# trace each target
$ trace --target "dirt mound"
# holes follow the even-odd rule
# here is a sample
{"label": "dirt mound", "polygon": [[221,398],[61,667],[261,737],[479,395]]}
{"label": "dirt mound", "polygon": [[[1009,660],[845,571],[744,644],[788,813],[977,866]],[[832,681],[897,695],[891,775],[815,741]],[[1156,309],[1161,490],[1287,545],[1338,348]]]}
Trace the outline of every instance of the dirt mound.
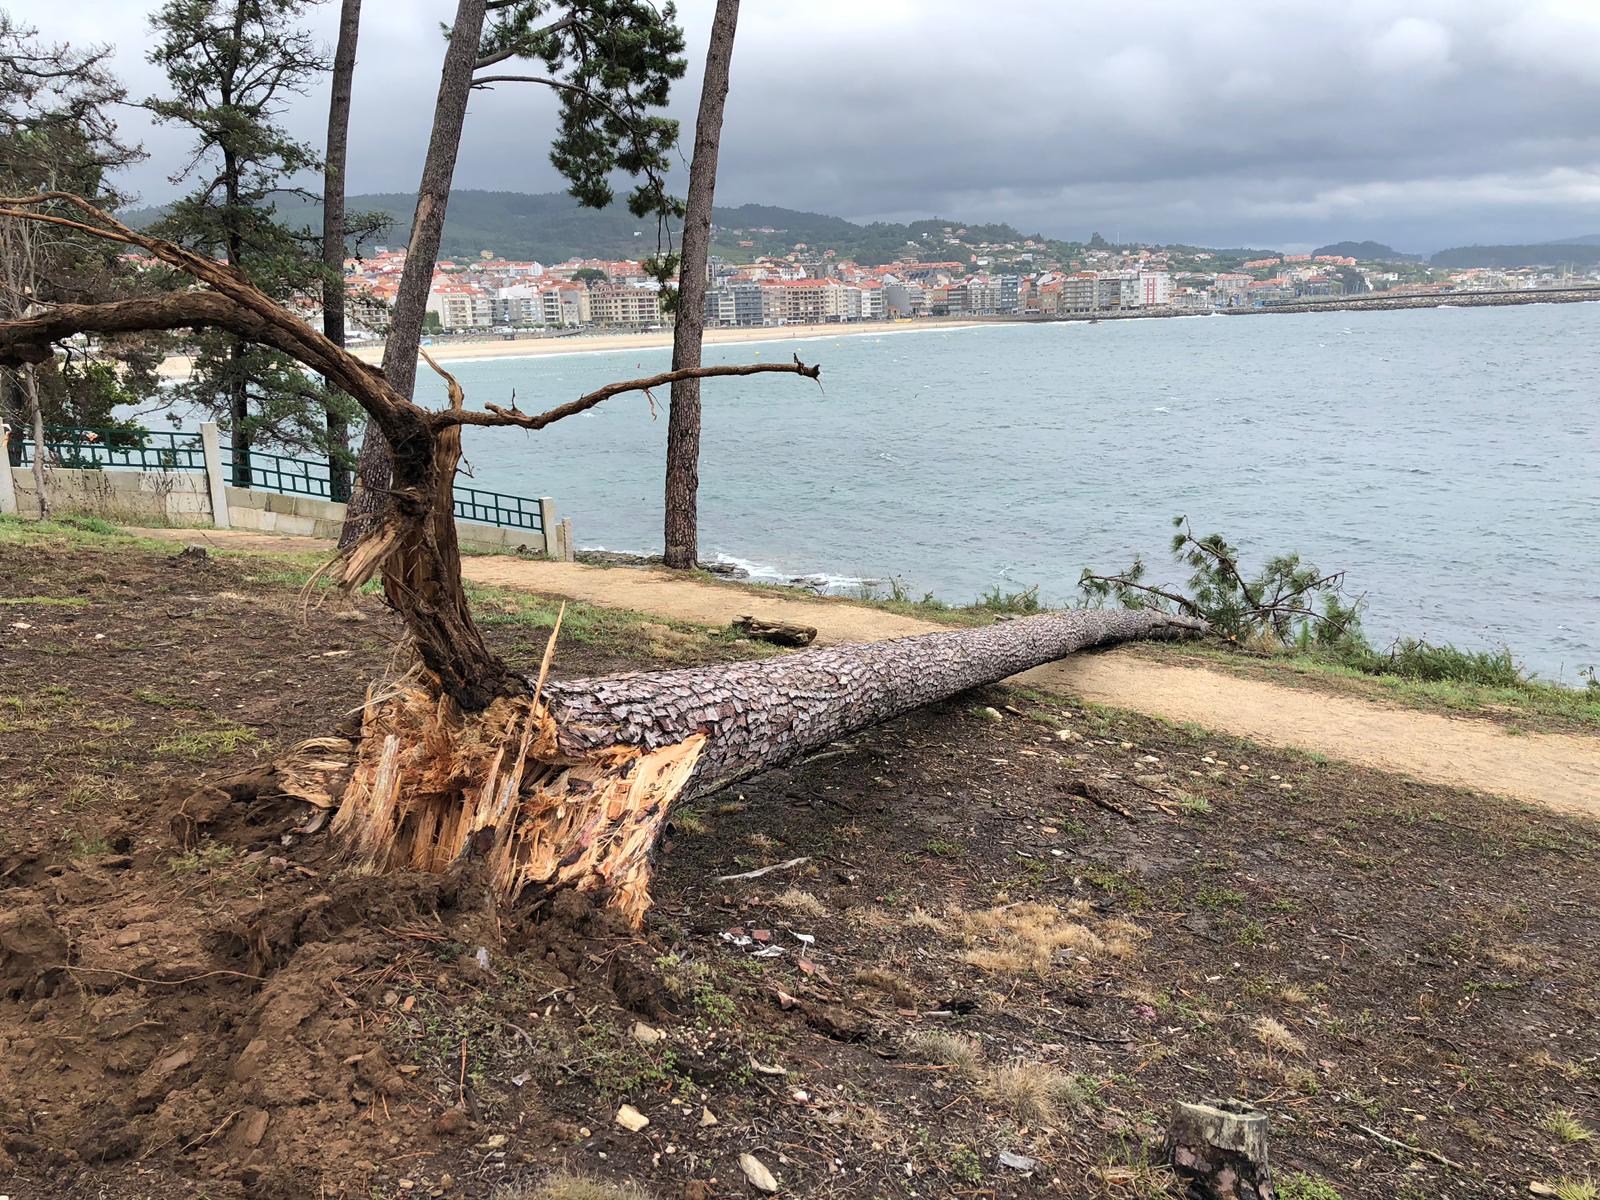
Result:
{"label": "dirt mound", "polygon": [[[135,1159],[166,1164],[218,1195],[300,1198],[368,1173],[404,1148],[447,1148],[464,1090],[428,1088],[413,1066],[399,1071],[384,1040],[389,1023],[372,1015],[396,1007],[396,987],[426,968],[429,996],[471,999],[513,946],[526,983],[547,991],[596,986],[597,978],[580,970],[598,943],[612,946],[607,974],[623,1003],[651,1016],[670,1004],[650,963],[657,952],[639,943],[619,917],[563,896],[541,917],[496,913],[472,874],[376,877],[342,870],[323,837],[298,835],[316,810],[273,794],[270,773],[255,772],[218,786],[174,787],[159,802],[174,836],[126,853],[49,866],[37,883],[7,889],[0,929],[0,1020],[10,1032],[0,1056],[0,1093],[20,1098],[30,1117],[0,1128],[0,1146],[17,1167],[65,1179],[80,1167]],[[460,953],[409,955],[396,951],[444,946]]]}

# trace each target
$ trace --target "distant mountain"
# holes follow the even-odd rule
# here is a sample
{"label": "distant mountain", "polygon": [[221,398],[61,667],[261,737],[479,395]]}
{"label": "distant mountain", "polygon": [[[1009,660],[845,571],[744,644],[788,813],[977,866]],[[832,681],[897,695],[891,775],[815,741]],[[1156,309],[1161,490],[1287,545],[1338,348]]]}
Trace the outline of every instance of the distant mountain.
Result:
{"label": "distant mountain", "polygon": [[1583,245],[1587,246],[1600,245],[1600,234],[1582,236],[1559,239],[1547,244],[1552,245]]}
{"label": "distant mountain", "polygon": [[1313,251],[1314,256],[1332,255],[1355,258],[1359,261],[1389,261],[1394,262],[1421,261],[1421,256],[1398,252],[1386,244],[1368,240],[1369,241],[1344,241],[1321,247]]}
{"label": "distant mountain", "polygon": [[1576,242],[1524,245],[1469,246],[1444,249],[1433,255],[1429,261],[1432,266],[1446,269],[1544,267],[1588,267],[1600,265],[1600,238],[1587,238]]}
{"label": "distant mountain", "polygon": [[[582,207],[564,193],[533,194],[459,189],[451,194],[441,249],[442,258],[472,258],[487,250],[507,258],[558,262],[575,256],[611,259],[645,257],[657,251],[655,222],[633,217],[621,203],[599,211]],[[968,241],[1020,242],[1025,236],[1007,225],[965,224],[954,220],[933,219],[903,224],[879,223],[860,225],[838,217],[765,205],[750,204],[715,209],[716,237],[711,251],[736,261],[792,251],[796,245],[831,250],[869,265],[892,262],[914,244],[921,256],[939,261],[957,257],[958,248],[945,245],[945,228],[963,229]],[[351,212],[379,212],[390,216],[391,230],[371,244],[403,245],[408,237],[416,197],[406,192],[350,195],[346,203]],[[318,202],[286,197],[277,204],[279,217],[285,225],[320,228],[321,206]],[[161,209],[149,208],[121,214],[131,225],[147,225],[161,216]]]}

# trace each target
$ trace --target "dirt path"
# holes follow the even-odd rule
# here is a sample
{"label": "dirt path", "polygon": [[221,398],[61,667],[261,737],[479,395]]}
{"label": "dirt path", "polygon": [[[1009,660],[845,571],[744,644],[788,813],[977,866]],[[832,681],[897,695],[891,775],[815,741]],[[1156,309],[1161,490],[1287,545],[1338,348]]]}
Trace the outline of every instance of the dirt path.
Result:
{"label": "dirt path", "polygon": [[[1114,652],[1081,656],[1027,672],[1018,681],[1177,722],[1188,722],[1264,744],[1298,748],[1440,784],[1477,788],[1561,811],[1600,818],[1600,739],[1566,734],[1511,734],[1490,722],[1448,717],[1236,677],[1199,667],[1170,666]],[[674,576],[664,571],[476,556],[464,559],[464,573],[471,582],[556,595],[604,607],[637,610],[688,622],[719,625],[745,613],[816,626],[822,643],[868,641],[949,627],[860,605],[752,592]],[[309,539],[213,530],[139,530],[154,536],[244,550],[301,551],[329,545]]]}

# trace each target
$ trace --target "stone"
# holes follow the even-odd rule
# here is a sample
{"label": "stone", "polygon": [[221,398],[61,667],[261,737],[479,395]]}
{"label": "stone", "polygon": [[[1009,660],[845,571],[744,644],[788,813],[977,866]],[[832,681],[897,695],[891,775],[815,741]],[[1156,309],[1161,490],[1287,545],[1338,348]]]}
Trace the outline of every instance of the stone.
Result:
{"label": "stone", "polygon": [[636,1041],[644,1045],[652,1045],[663,1041],[666,1035],[660,1030],[643,1022],[636,1022],[632,1028],[632,1035]]}
{"label": "stone", "polygon": [[739,1166],[752,1186],[763,1193],[774,1194],[779,1191],[779,1183],[764,1164],[752,1154],[742,1153],[738,1160]]}
{"label": "stone", "polygon": [[704,1128],[713,1126],[718,1124],[718,1119],[707,1107],[703,1107],[701,1115],[699,1119],[699,1125]]}
{"label": "stone", "polygon": [[1030,1173],[1037,1169],[1040,1165],[1039,1160],[1028,1156],[1007,1151],[1001,1151],[998,1156],[998,1161],[1000,1165],[1009,1169]]}
{"label": "stone", "polygon": [[258,1147],[263,1140],[269,1124],[269,1115],[266,1110],[257,1108],[247,1110],[240,1125],[239,1137],[243,1144],[249,1147]]}
{"label": "stone", "polygon": [[650,1119],[631,1105],[623,1104],[619,1108],[614,1118],[616,1124],[631,1132],[639,1132],[650,1124]]}
{"label": "stone", "polygon": [[466,1130],[469,1126],[470,1122],[464,1109],[457,1107],[452,1107],[441,1113],[435,1120],[433,1124],[433,1129],[436,1134],[445,1135],[456,1135]]}

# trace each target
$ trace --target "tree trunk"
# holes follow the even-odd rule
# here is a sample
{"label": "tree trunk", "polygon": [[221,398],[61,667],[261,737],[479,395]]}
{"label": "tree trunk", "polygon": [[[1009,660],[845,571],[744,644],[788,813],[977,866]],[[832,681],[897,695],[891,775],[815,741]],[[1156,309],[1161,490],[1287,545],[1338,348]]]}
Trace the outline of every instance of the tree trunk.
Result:
{"label": "tree trunk", "polygon": [[[460,0],[444,59],[432,130],[421,179],[407,254],[386,340],[382,368],[392,390],[409,399],[414,390],[424,314],[440,243],[485,18],[486,0]],[[381,508],[390,484],[390,450],[380,429],[368,422],[357,464],[357,486],[349,505],[339,548],[353,547]]]}
{"label": "tree trunk", "polygon": [[[638,923],[648,908],[652,849],[675,801],[709,793],[896,715],[1090,647],[1146,637],[1181,637],[1199,631],[1199,622],[1149,611],[1073,610],[983,627],[918,635],[883,642],[812,649],[769,660],[535,686],[532,695],[502,696],[481,712],[464,717],[419,687],[367,707],[361,739],[344,756],[320,739],[284,765],[284,791],[339,810],[331,828],[370,867],[443,871],[467,854],[485,856],[496,891],[505,900],[566,887],[595,892]],[[339,801],[333,779],[350,770]]]}
{"label": "tree trunk", "polygon": [[1175,1103],[1165,1142],[1166,1155],[1189,1200],[1275,1200],[1268,1158],[1268,1115],[1238,1100],[1210,1100],[1197,1104]]}
{"label": "tree trunk", "polygon": [[[701,365],[710,234],[720,141],[740,0],[718,0],[713,20],[697,122],[684,220],[672,368],[696,367]],[[698,562],[697,525],[698,462],[701,420],[700,379],[682,379],[673,383],[670,396],[665,492],[664,561],[668,568],[692,570]]]}
{"label": "tree trunk", "polygon": [[32,470],[36,486],[39,519],[44,520],[48,515],[47,479],[45,462],[47,453],[45,428],[34,366],[30,365],[22,369],[19,373],[28,402],[34,447]]}
{"label": "tree trunk", "polygon": [[[343,271],[345,252],[346,172],[349,121],[362,0],[342,0],[339,30],[332,74],[323,192],[324,206],[322,240],[322,259],[327,272],[323,300],[323,332],[336,346],[344,347],[346,335],[346,301]],[[330,406],[326,421],[329,455],[330,497],[335,501],[348,501],[350,494],[350,472],[343,455],[348,452],[349,434],[345,417]]]}

